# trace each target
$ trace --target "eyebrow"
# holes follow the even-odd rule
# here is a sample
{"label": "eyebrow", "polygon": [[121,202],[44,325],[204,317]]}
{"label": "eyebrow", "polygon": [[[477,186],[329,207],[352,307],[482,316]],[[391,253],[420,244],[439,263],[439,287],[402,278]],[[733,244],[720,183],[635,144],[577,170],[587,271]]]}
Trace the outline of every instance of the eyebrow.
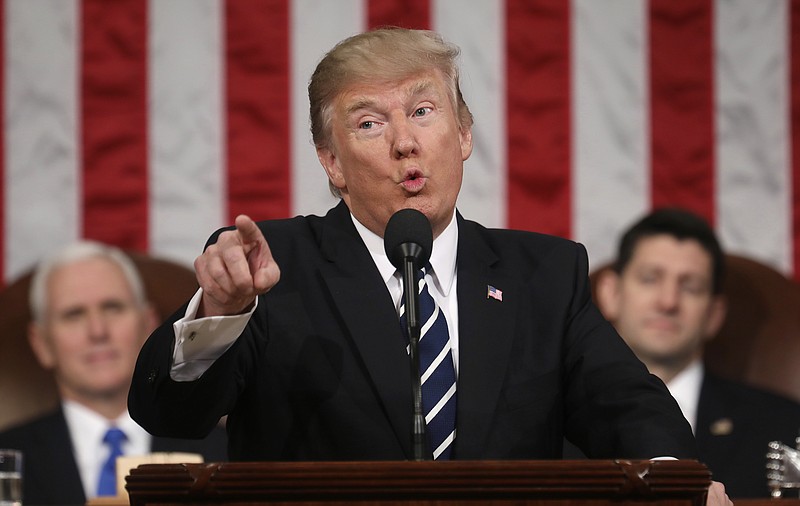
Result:
{"label": "eyebrow", "polygon": [[[406,91],[406,97],[413,97],[433,88],[432,80],[426,79],[413,83]],[[348,116],[362,109],[368,109],[374,107],[377,101],[373,99],[364,97],[357,100],[352,104],[346,108],[345,113]]]}

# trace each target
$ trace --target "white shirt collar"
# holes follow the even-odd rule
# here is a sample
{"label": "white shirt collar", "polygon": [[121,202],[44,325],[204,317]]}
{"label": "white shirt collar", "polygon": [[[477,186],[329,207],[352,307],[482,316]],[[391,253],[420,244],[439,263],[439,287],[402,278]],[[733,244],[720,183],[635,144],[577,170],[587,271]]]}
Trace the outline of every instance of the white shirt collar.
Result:
{"label": "white shirt collar", "polygon": [[690,424],[694,433],[696,433],[697,409],[704,370],[703,361],[698,359],[674,377],[667,385],[668,389],[677,402],[684,416]]}
{"label": "white shirt collar", "polygon": [[[441,293],[447,296],[452,288],[456,270],[456,262],[458,239],[458,229],[455,211],[451,221],[440,235],[434,241],[430,261],[433,271],[432,275]],[[359,234],[370,253],[386,284],[395,274],[397,270],[390,262],[385,252],[383,239],[368,229],[351,214],[351,218]]]}

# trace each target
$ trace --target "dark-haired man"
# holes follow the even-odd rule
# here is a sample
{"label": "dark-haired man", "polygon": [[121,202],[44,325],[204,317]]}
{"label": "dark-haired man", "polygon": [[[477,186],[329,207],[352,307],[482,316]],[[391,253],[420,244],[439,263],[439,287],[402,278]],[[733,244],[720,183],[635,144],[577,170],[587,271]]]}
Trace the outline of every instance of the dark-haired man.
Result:
{"label": "dark-haired man", "polygon": [[702,358],[705,343],[717,334],[725,318],[726,306],[722,291],[724,271],[724,254],[713,231],[702,217],[681,209],[668,208],[654,211],[637,222],[622,236],[614,269],[599,276],[597,289],[598,305],[650,371],[665,382],[692,426],[698,445],[698,458],[711,468],[715,479],[724,483],[730,496],[736,498],[769,496],[765,475],[767,442],[779,439],[792,446],[800,428],[800,405],[779,396],[716,377],[704,369]]}

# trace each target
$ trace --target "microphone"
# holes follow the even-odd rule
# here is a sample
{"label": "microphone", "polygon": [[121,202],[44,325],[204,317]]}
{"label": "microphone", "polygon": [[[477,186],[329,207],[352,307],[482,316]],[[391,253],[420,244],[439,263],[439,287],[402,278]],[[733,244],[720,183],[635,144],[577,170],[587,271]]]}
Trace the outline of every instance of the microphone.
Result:
{"label": "microphone", "polygon": [[413,408],[413,423],[412,436],[414,452],[414,460],[419,461],[432,459],[432,454],[425,451],[425,423],[422,405],[422,394],[419,367],[418,345],[420,334],[419,307],[419,297],[416,281],[416,271],[428,262],[432,249],[433,237],[430,223],[424,214],[414,209],[402,209],[394,214],[387,223],[384,235],[384,245],[387,256],[392,264],[402,272],[405,310],[410,352]]}

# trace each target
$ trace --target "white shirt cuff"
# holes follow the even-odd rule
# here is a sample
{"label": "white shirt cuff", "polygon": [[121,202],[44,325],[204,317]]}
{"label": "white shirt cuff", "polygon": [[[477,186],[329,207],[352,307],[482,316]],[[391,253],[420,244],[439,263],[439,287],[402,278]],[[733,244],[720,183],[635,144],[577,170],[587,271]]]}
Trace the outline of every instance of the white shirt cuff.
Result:
{"label": "white shirt cuff", "polygon": [[258,296],[249,312],[239,315],[196,318],[197,312],[204,290],[200,287],[190,301],[184,316],[173,324],[175,339],[175,345],[173,355],[173,364],[169,374],[174,381],[191,381],[198,378],[211,367],[214,361],[224,354],[242,333],[258,304]]}

